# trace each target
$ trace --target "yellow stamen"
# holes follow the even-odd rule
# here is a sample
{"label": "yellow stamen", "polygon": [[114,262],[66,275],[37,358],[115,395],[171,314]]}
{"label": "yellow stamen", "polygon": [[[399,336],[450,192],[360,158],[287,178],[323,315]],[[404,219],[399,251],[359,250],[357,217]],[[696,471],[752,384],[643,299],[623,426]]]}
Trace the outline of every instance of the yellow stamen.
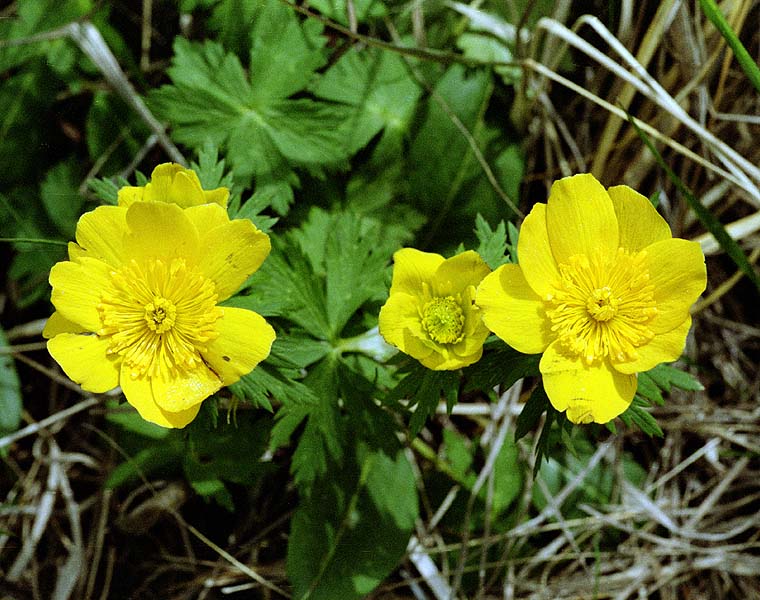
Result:
{"label": "yellow stamen", "polygon": [[432,340],[441,344],[452,344],[461,341],[464,335],[464,324],[465,318],[459,302],[452,296],[434,298],[426,303],[422,310],[422,326]]}
{"label": "yellow stamen", "polygon": [[637,358],[636,348],[650,341],[655,335],[648,326],[657,313],[653,292],[654,288],[649,282],[649,275],[646,265],[646,255],[644,251],[635,254],[619,249],[616,255],[609,260],[581,255],[572,256],[568,262],[559,266],[561,279],[555,286],[555,292],[546,296],[547,313],[552,322],[552,329],[557,335],[566,350],[582,358],[586,364],[596,363],[608,357],[613,362],[631,361]]}
{"label": "yellow stamen", "polygon": [[216,306],[217,296],[214,283],[199,273],[189,268],[183,259],[174,259],[170,262],[154,259],[139,263],[133,260],[127,266],[111,273],[111,289],[104,295],[98,307],[102,326],[97,335],[110,338],[109,353],[121,355],[133,378],[145,376],[173,375],[180,371],[190,370],[202,364],[201,354],[209,342],[217,337],[215,323],[222,314],[222,309]]}

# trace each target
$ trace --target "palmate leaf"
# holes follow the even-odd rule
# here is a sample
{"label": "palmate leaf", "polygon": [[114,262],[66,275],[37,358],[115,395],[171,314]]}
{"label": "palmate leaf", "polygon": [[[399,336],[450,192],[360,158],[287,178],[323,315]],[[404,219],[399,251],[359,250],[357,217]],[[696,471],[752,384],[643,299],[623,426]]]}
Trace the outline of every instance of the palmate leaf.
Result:
{"label": "palmate leaf", "polygon": [[310,20],[301,25],[291,10],[275,2],[263,3],[256,14],[252,38],[250,79],[236,55],[227,52],[217,43],[194,44],[178,36],[174,45],[175,54],[168,72],[172,82],[151,93],[148,99],[157,114],[171,123],[176,140],[193,147],[200,147],[207,141],[226,148],[234,175],[239,178],[287,179],[292,167],[302,167],[316,171],[327,165],[338,164],[346,158],[341,125],[347,116],[347,107],[319,102],[307,98],[289,99],[290,95],[302,91],[325,61],[320,25]]}
{"label": "palmate leaf", "polygon": [[409,73],[402,59],[393,53],[372,48],[360,50],[351,49],[312,86],[312,91],[321,98],[350,105],[352,109],[349,118],[345,121],[348,150],[352,153],[363,147],[381,130],[386,129],[386,135],[401,138],[407,130],[419,97],[421,90]]}
{"label": "palmate leaf", "polygon": [[373,406],[367,406],[365,410],[347,416],[350,434],[343,437],[343,457],[340,463],[328,458],[325,473],[315,480],[309,494],[303,498],[293,518],[290,535],[287,563],[288,575],[294,587],[294,597],[302,599],[351,599],[364,597],[386,577],[404,555],[418,511],[417,497],[414,474],[394,433],[394,424],[389,416]]}

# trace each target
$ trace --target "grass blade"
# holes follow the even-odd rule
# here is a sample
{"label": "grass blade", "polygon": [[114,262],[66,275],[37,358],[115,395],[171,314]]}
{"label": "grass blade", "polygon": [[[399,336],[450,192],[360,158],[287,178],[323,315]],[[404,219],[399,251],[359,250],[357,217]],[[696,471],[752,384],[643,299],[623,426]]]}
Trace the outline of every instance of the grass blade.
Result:
{"label": "grass blade", "polygon": [[647,146],[660,166],[667,174],[672,182],[686,199],[692,209],[700,221],[715,238],[721,247],[734,262],[741,271],[746,274],[760,292],[760,278],[739,245],[728,233],[722,224],[694,195],[664,161],[660,153],[654,146],[645,132],[641,129],[632,115],[626,111],[629,121],[633,126],[640,138]]}
{"label": "grass blade", "polygon": [[756,89],[760,92],[760,69],[757,65],[727,21],[720,10],[715,0],[699,0],[702,9],[705,14],[712,23],[721,34],[731,48],[742,69]]}

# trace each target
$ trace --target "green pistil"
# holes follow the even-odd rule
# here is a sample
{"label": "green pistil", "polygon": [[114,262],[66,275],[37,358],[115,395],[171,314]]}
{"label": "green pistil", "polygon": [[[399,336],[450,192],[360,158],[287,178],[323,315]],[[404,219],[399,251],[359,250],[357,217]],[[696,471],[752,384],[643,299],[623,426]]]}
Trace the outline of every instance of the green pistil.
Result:
{"label": "green pistil", "polygon": [[459,303],[451,296],[434,298],[425,304],[422,313],[422,327],[428,334],[431,340],[441,344],[450,344],[462,341],[465,318]]}

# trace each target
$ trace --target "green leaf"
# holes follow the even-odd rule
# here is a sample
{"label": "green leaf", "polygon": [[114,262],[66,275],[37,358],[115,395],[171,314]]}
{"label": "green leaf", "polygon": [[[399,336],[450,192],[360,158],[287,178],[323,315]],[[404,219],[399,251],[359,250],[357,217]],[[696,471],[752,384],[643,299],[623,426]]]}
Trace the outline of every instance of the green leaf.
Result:
{"label": "green leaf", "polygon": [[78,190],[80,182],[77,167],[72,160],[59,163],[49,170],[41,184],[40,191],[41,200],[51,220],[66,237],[73,238],[84,201],[83,197]]}
{"label": "green leaf", "polygon": [[320,78],[312,90],[318,96],[325,99],[350,105],[354,108],[345,123],[347,149],[351,154],[363,147],[381,130],[388,129],[388,135],[399,139],[406,133],[421,91],[419,87],[410,75],[402,59],[393,53],[372,48],[360,50],[352,48]]}
{"label": "green leaf", "polygon": [[639,396],[635,396],[631,404],[625,412],[620,415],[620,419],[629,427],[634,423],[643,432],[651,437],[652,436],[663,437],[664,435],[656,420],[646,409],[650,404]]}
{"label": "green leaf", "polygon": [[476,222],[475,233],[480,243],[477,249],[478,253],[489,266],[493,270],[509,261],[506,255],[507,246],[506,227],[502,220],[494,231],[485,219],[478,213],[476,217]]}
{"label": "green leaf", "polygon": [[[318,11],[323,15],[346,26],[349,25],[347,10],[347,3],[343,0],[311,0],[310,7]],[[371,18],[379,18],[384,16],[388,13],[382,0],[353,0],[352,5],[357,22],[362,23]]]}
{"label": "green leaf", "polygon": [[535,428],[539,421],[541,416],[550,406],[549,400],[542,384],[539,384],[533,391],[528,399],[516,421],[515,441],[519,440]]}
{"label": "green leaf", "polygon": [[329,471],[328,475],[316,482],[311,496],[302,501],[293,518],[288,546],[287,571],[294,588],[294,598],[302,600],[350,600],[364,597],[383,581],[404,555],[418,512],[414,474],[401,448],[389,454],[360,442],[352,452],[350,464]]}
{"label": "green leaf", "polygon": [[408,366],[409,371],[401,381],[386,395],[385,402],[391,404],[396,402],[400,399],[406,398],[410,399],[409,408],[416,407],[411,417],[409,426],[411,437],[416,436],[422,428],[428,417],[434,414],[439,403],[442,398],[446,399],[449,413],[456,402],[458,394],[460,377],[457,371],[434,371],[426,368],[415,361]]}
{"label": "green leaf", "polygon": [[116,205],[118,201],[118,190],[125,185],[129,185],[125,179],[123,184],[118,185],[108,178],[92,178],[87,181],[88,188],[101,200],[107,204]]}
{"label": "green leaf", "polygon": [[465,390],[479,390],[488,391],[499,385],[506,389],[510,387],[520,378],[539,374],[538,364],[542,355],[527,355],[518,352],[493,335],[484,346],[484,355],[477,363],[465,369],[466,383]]}
{"label": "green leaf", "polygon": [[[256,20],[257,31],[271,27],[291,41],[293,36],[301,36],[306,41],[294,44],[287,65],[282,64],[283,42],[268,34],[256,41],[251,53],[252,67],[249,81],[238,58],[225,52],[219,44],[209,41],[202,45],[177,37],[174,46],[175,54],[168,72],[172,83],[150,93],[149,100],[157,114],[172,124],[174,138],[192,147],[201,147],[208,141],[226,150],[235,178],[257,178],[288,181],[292,166],[299,166],[318,171],[321,166],[340,163],[345,157],[341,127],[347,108],[313,101],[307,98],[291,99],[286,97],[304,88],[322,61],[317,50],[307,48],[314,35],[314,22],[310,20],[301,28],[292,12],[277,3],[265,3]],[[263,57],[268,57],[274,62],[266,63]],[[279,14],[284,21],[276,21]]]}
{"label": "green leaf", "polygon": [[263,2],[257,15],[251,33],[252,45],[250,55],[250,68],[254,85],[252,99],[255,104],[264,105],[273,100],[289,96],[307,87],[315,71],[326,64],[326,55],[323,49],[328,39],[322,35],[322,26],[316,19],[307,19],[301,23],[292,9],[278,2]]}
{"label": "green leaf", "polygon": [[[16,431],[21,421],[21,415],[23,406],[19,380],[12,355],[5,353],[0,353],[0,434]],[[0,348],[5,348],[9,345],[7,339],[2,329],[0,329]]]}
{"label": "green leaf", "polygon": [[702,385],[694,376],[671,365],[663,363],[646,372],[646,375],[652,379],[660,388],[669,393],[674,387],[690,391],[700,391],[704,389]]}
{"label": "green leaf", "polygon": [[479,167],[474,159],[469,143],[440,102],[445,102],[448,108],[476,138],[483,125],[482,114],[491,96],[492,86],[488,74],[484,71],[467,72],[460,64],[449,68],[435,86],[435,95],[429,99],[425,119],[415,137],[409,152],[408,173],[411,197],[415,197],[425,212],[437,215],[439,221],[443,220],[452,207],[460,192],[463,183],[478,174]]}

